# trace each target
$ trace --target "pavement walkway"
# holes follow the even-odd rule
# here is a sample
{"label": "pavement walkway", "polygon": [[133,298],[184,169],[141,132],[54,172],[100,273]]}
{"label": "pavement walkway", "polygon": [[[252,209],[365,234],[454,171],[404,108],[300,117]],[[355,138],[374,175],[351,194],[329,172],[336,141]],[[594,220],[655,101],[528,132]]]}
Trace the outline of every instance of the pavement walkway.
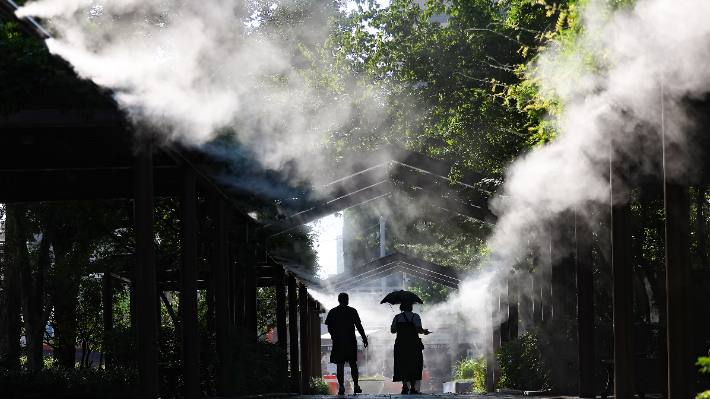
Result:
{"label": "pavement walkway", "polygon": [[[514,395],[499,393],[468,393],[464,394],[448,393],[424,393],[420,394],[408,395],[396,394],[359,394],[355,395],[351,394],[347,395],[308,395],[294,396],[288,399],[334,399],[338,398],[351,399],[520,399],[522,395]],[[542,395],[534,397],[540,399],[571,399],[576,398],[571,396],[545,396]]]}

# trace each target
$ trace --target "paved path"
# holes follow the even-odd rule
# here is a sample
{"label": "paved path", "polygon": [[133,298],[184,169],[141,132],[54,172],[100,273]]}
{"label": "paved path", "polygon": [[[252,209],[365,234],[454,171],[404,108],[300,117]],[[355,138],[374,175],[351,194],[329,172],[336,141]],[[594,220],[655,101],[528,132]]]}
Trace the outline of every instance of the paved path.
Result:
{"label": "paved path", "polygon": [[[413,395],[391,394],[379,394],[375,395],[371,394],[343,395],[308,395],[294,396],[289,399],[334,399],[338,398],[349,399],[521,399],[522,395],[512,395],[500,393],[470,393],[466,394],[444,393],[424,393]],[[559,396],[535,396],[535,398],[542,399],[570,399],[575,397]]]}

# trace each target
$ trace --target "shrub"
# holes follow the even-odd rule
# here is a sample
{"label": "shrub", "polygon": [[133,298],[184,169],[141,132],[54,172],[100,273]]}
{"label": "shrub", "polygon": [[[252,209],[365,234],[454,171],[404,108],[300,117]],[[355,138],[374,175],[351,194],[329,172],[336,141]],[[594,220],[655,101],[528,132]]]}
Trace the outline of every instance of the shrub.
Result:
{"label": "shrub", "polygon": [[[702,357],[698,358],[698,362],[695,364],[701,367],[699,371],[702,373],[710,373],[710,357]],[[705,391],[698,394],[695,399],[710,399],[710,390],[706,391]]]}
{"label": "shrub", "polygon": [[288,392],[289,386],[287,352],[276,344],[258,340],[252,333],[242,329],[234,329],[231,333],[230,341],[232,354],[232,389],[235,396],[255,394]]}
{"label": "shrub", "polygon": [[473,382],[472,390],[475,392],[486,392],[486,386],[485,382],[486,372],[486,365],[485,356],[472,359],[465,359],[456,363],[453,368],[453,373],[457,381],[462,381]]}
{"label": "shrub", "polygon": [[498,355],[501,371],[501,378],[499,384],[502,387],[529,390],[539,390],[552,388],[552,383],[549,373],[549,369],[543,360],[538,343],[538,339],[536,334],[532,332],[527,333],[502,345],[500,349],[495,353]]}
{"label": "shrub", "polygon": [[320,378],[312,378],[309,385],[310,387],[310,395],[331,395],[332,393],[330,386],[324,379]]}

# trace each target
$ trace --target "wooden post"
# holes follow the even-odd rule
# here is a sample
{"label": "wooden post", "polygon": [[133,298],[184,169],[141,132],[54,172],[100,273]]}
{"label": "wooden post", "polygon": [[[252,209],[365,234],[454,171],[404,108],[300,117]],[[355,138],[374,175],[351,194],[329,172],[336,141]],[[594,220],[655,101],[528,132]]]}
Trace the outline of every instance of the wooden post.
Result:
{"label": "wooden post", "polygon": [[308,308],[308,294],[306,286],[301,284],[299,288],[300,327],[301,359],[301,394],[306,395],[310,394],[310,382],[311,372],[310,367],[311,355],[309,341],[309,326],[310,322]]}
{"label": "wooden post", "polygon": [[321,373],[320,360],[320,320],[319,316],[320,310],[317,302],[313,300],[309,300],[310,304],[309,309],[310,323],[309,335],[311,339],[310,345],[311,351],[311,360],[310,369],[312,378],[318,378],[322,377]]}
{"label": "wooden post", "polygon": [[134,156],[134,202],[135,224],[136,291],[135,298],[139,306],[135,306],[137,327],[138,353],[139,394],[142,399],[153,399],[159,397],[158,380],[157,324],[157,300],[154,246],[154,221],[152,144],[148,141],[143,141]]}
{"label": "wooden post", "polygon": [[617,154],[611,146],[611,228],[612,250],[613,300],[614,345],[614,393],[616,399],[633,399],[635,394],[633,323],[633,290],[631,244],[631,217],[629,179],[629,164]]}
{"label": "wooden post", "polygon": [[[112,300],[113,296],[112,279],[110,272],[108,270],[103,274],[102,281],[102,295],[103,315],[104,337],[104,343],[107,343],[107,338],[113,330],[113,305]],[[106,353],[106,349],[104,346],[104,365],[106,369],[110,368],[112,366],[110,357]]]}
{"label": "wooden post", "polygon": [[582,213],[583,208],[577,207],[575,222],[576,252],[577,284],[577,305],[579,369],[579,398],[595,398],[595,358],[593,276],[592,251],[592,234],[587,217],[591,217],[588,212]]}
{"label": "wooden post", "polygon": [[287,349],[287,338],[286,315],[286,288],[285,279],[286,277],[284,268],[280,266],[275,269],[276,289],[276,300],[277,304],[276,317],[277,324],[276,329],[278,340],[278,345],[285,350]]}
{"label": "wooden post", "polygon": [[235,308],[234,312],[235,324],[237,327],[246,328],[246,268],[248,256],[247,252],[248,236],[248,225],[247,216],[236,212],[234,220],[236,226],[234,229],[234,240],[236,247],[236,256],[237,261],[235,265],[235,275],[238,275],[235,279]]}
{"label": "wooden post", "polygon": [[219,197],[214,200],[215,257],[214,262],[215,294],[216,339],[217,359],[216,374],[217,380],[216,387],[218,396],[229,396],[231,392],[231,357],[229,341],[229,280],[228,235],[229,224],[226,199]]}
{"label": "wooden post", "polygon": [[[245,284],[244,289],[245,295],[244,299],[245,307],[245,321],[247,330],[255,337],[256,337],[258,327],[257,324],[257,283],[256,264],[250,262],[245,265]],[[252,256],[251,261],[255,260]]]}
{"label": "wooden post", "polygon": [[494,300],[494,296],[491,292],[490,287],[489,288],[488,297],[485,306],[485,327],[486,343],[484,346],[485,350],[486,370],[486,392],[495,392],[494,371],[494,365],[496,361],[494,352],[496,348],[495,338],[496,332],[494,329],[495,323],[495,309],[492,305]]}
{"label": "wooden post", "polygon": [[542,301],[542,291],[541,287],[542,281],[542,276],[541,265],[535,265],[536,269],[532,274],[532,299],[533,303],[532,318],[532,324],[537,326],[541,324],[543,320]]}
{"label": "wooden post", "polygon": [[[502,325],[501,320],[502,316],[500,309],[501,289],[500,276],[496,275],[492,281],[491,312],[491,319],[493,327],[493,352],[496,352],[501,346],[502,342],[501,329]],[[501,376],[501,372],[498,360],[498,356],[494,354],[492,357],[492,364],[491,368],[493,373],[493,378],[492,380],[494,388],[497,387]]]}
{"label": "wooden post", "polygon": [[193,168],[185,167],[183,171],[180,199],[180,238],[181,260],[181,295],[180,300],[182,336],[182,348],[183,360],[182,365],[185,384],[184,395],[186,399],[199,399],[200,393],[199,353],[198,347],[199,335],[198,331],[197,272],[197,242],[196,219],[196,195],[194,173]]}
{"label": "wooden post", "polygon": [[574,316],[574,280],[571,279],[574,274],[575,263],[574,252],[574,212],[562,212],[552,221],[551,242],[552,302],[552,327],[551,344],[557,347],[558,351],[557,361],[551,364],[552,377],[555,382],[555,390],[557,394],[571,395],[577,392],[577,379],[569,369],[568,364],[577,360],[576,350],[567,338],[566,333],[569,327],[568,320]]}
{"label": "wooden post", "polygon": [[500,329],[500,340],[501,345],[506,343],[510,340],[509,317],[509,311],[510,311],[508,299],[509,292],[508,289],[508,276],[504,275],[499,277],[498,283],[500,288],[499,301]]}
{"label": "wooden post", "polygon": [[552,231],[551,222],[548,217],[544,224],[543,230],[541,234],[541,240],[542,244],[539,261],[540,278],[539,278],[541,294],[541,309],[542,321],[549,323],[553,321],[552,305],[553,301],[552,292],[552,261],[551,257],[552,245]]}
{"label": "wooden post", "polygon": [[518,326],[519,312],[519,299],[518,280],[521,273],[513,271],[514,272],[508,275],[508,295],[507,299],[508,303],[508,309],[509,319],[508,321],[509,339],[514,339],[518,338],[519,332]]}
{"label": "wooden post", "polygon": [[534,275],[527,270],[520,270],[519,286],[520,316],[522,331],[519,331],[520,336],[521,335],[526,333],[533,324],[533,309],[534,305],[533,298],[533,277]]}
{"label": "wooden post", "polygon": [[297,285],[296,279],[294,275],[290,273],[288,275],[288,298],[289,304],[288,308],[289,318],[290,362],[291,378],[292,384],[291,389],[295,394],[300,392],[299,352],[298,323],[298,308]]}
{"label": "wooden post", "polygon": [[691,288],[690,281],[691,265],[690,256],[689,199],[687,177],[687,145],[683,130],[667,131],[664,123],[663,130],[664,203],[665,207],[667,314],[668,369],[668,399],[690,399],[694,397],[694,376],[696,372],[692,355],[692,333]]}

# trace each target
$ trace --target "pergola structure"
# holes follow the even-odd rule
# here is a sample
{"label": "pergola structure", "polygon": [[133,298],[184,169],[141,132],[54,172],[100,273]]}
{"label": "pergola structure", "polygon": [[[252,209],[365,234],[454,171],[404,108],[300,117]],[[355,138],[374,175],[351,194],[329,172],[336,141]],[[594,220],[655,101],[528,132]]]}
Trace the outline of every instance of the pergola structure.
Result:
{"label": "pergola structure", "polygon": [[[256,290],[258,286],[276,286],[278,308],[277,319],[279,344],[286,345],[286,291],[289,297],[288,319],[296,320],[300,314],[300,330],[293,321],[289,327],[292,373],[300,373],[300,392],[307,393],[309,378],[319,373],[317,350],[317,315],[324,308],[307,293],[310,283],[267,256],[264,240],[328,214],[371,201],[398,190],[424,203],[490,223],[497,221],[487,208],[486,177],[468,171],[455,180],[449,178],[453,165],[403,149],[386,148],[340,164],[343,175],[333,177],[320,200],[311,201],[307,208],[288,211],[283,221],[260,225],[247,215],[225,188],[209,177],[211,161],[187,149],[163,144],[158,146],[147,136],[137,142],[115,105],[85,113],[58,109],[24,110],[0,121],[0,203],[92,199],[134,198],[135,208],[136,258],[135,295],[137,315],[140,387],[142,398],[158,397],[158,378],[156,312],[158,298],[153,243],[153,198],[167,196],[180,197],[181,244],[180,291],[197,292],[196,196],[212,197],[215,226],[214,282],[219,360],[217,369],[218,393],[223,396],[229,392],[229,329],[231,323],[256,332]],[[685,149],[665,140],[661,152],[663,162],[661,174],[665,193],[668,318],[668,383],[670,399],[686,399],[692,396],[691,322],[689,292],[690,283],[688,191],[688,178],[667,178],[666,170],[688,170]],[[576,287],[581,397],[594,397],[594,334],[591,255],[592,233],[572,213],[557,227],[570,233],[567,243],[552,239],[550,252],[569,253],[565,245],[574,247],[574,256],[549,256],[557,260],[532,278],[535,289],[533,321],[541,321],[555,308],[554,323],[575,314],[574,297]],[[613,265],[615,397],[627,399],[634,397],[633,309],[629,219],[631,213],[628,201],[612,202],[611,212]],[[334,286],[360,283],[399,269],[458,286],[459,277],[406,255],[394,254],[366,265],[362,269],[332,280]],[[183,295],[183,368],[187,398],[199,398],[199,354],[197,350],[197,303],[194,295]],[[491,303],[491,318],[498,312],[508,314],[503,323],[490,326],[489,364],[493,364],[492,350],[517,334],[518,304],[523,305],[514,277],[499,280],[507,295]],[[628,198],[632,184],[629,163],[623,159],[610,159],[612,198]],[[48,34],[29,18],[18,21],[40,40],[46,39]],[[14,4],[0,0],[0,9],[14,18]],[[493,387],[496,371],[489,367],[489,389]]]}

